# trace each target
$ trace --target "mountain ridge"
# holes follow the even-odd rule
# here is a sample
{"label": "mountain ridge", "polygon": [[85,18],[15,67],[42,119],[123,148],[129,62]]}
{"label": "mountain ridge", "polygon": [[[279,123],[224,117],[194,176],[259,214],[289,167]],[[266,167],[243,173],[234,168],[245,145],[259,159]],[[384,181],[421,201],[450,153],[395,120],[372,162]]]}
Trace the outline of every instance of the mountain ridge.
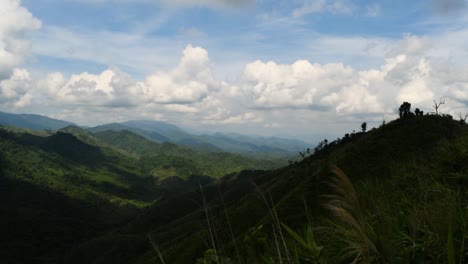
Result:
{"label": "mountain ridge", "polygon": [[212,152],[231,152],[259,158],[282,158],[293,156],[300,152],[305,150],[309,143],[295,139],[288,139],[276,137],[265,137],[249,136],[236,133],[222,133],[216,132],[212,134],[204,134],[198,135],[189,133],[181,128],[171,124],[159,121],[145,120],[131,120],[119,123],[113,123],[103,124],[92,127],[83,127],[71,122],[49,118],[45,116],[28,114],[13,114],[0,112],[0,125],[16,127],[35,130],[47,130],[56,131],[71,126],[80,127],[91,132],[96,132],[108,130],[128,130],[145,137],[156,142],[169,142],[190,147],[199,151]]}

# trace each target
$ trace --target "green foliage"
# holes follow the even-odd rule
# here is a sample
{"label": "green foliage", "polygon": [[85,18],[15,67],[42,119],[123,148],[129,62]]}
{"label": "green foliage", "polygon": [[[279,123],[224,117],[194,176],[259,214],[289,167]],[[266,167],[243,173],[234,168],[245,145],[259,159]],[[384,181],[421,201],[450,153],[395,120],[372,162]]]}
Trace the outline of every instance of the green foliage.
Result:
{"label": "green foliage", "polygon": [[307,225],[303,234],[303,235],[298,234],[286,225],[282,224],[284,229],[293,239],[298,245],[299,247],[293,246],[294,250],[294,256],[302,263],[318,263],[323,264],[327,262],[323,254],[324,247],[318,245],[313,233],[312,228],[310,224]]}
{"label": "green foliage", "polygon": [[236,154],[221,152],[210,152],[212,153],[201,152],[167,142],[160,144],[149,140],[143,137],[126,130],[120,131],[108,131],[98,132],[93,135],[110,145],[115,146],[125,151],[134,157],[139,159],[139,164],[141,168],[141,172],[146,175],[150,175],[159,178],[166,178],[172,176],[177,176],[186,179],[192,175],[202,175],[214,177],[220,177],[230,173],[238,172],[247,169],[271,169],[276,167],[280,164],[274,161],[262,160],[257,160]]}

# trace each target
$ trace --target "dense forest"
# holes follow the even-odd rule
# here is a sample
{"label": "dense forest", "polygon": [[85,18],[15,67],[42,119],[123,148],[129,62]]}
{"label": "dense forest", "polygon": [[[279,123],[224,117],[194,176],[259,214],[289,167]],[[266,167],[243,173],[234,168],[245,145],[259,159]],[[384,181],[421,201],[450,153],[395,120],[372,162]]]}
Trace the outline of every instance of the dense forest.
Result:
{"label": "dense forest", "polygon": [[1,253],[2,263],[468,263],[468,160],[468,128],[464,119],[454,120],[452,116],[439,113],[424,113],[418,109],[411,111],[411,104],[404,102],[399,109],[399,118],[371,129],[367,129],[367,123],[356,124],[357,129],[335,140],[323,140],[316,146],[304,145],[298,160],[285,156],[249,153],[229,153],[217,148],[203,148],[201,144],[185,145],[151,139],[149,129],[85,129],[66,122],[62,128],[46,130],[5,126],[0,129],[0,167]]}

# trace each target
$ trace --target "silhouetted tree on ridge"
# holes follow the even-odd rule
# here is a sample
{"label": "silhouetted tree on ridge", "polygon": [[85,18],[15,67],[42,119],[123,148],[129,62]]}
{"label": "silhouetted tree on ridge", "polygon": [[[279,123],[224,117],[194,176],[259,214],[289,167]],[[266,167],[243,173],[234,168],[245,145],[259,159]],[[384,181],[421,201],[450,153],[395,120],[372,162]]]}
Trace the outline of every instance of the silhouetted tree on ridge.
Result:
{"label": "silhouetted tree on ridge", "polygon": [[404,103],[400,106],[399,110],[399,114],[400,118],[403,118],[408,117],[411,113],[410,108],[411,110],[411,104],[407,102],[402,102]]}
{"label": "silhouetted tree on ridge", "polygon": [[367,123],[365,122],[364,121],[361,125],[362,132],[364,132],[365,133],[367,129]]}

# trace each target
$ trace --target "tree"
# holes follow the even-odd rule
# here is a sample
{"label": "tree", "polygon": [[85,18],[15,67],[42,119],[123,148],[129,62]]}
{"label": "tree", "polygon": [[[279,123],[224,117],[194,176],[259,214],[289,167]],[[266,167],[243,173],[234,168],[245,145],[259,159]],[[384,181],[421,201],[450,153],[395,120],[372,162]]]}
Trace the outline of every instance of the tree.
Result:
{"label": "tree", "polygon": [[364,121],[361,125],[362,132],[366,132],[367,128],[367,123],[365,122]]}
{"label": "tree", "polygon": [[465,114],[465,115],[463,118],[461,113],[458,113],[460,121],[460,123],[465,124],[466,120],[468,116],[468,114]]}
{"label": "tree", "polygon": [[445,104],[445,98],[443,97],[441,97],[439,101],[439,103],[437,103],[434,99],[434,104],[433,108],[435,109],[435,114],[438,115],[438,110],[441,105]]}
{"label": "tree", "polygon": [[400,118],[403,118],[409,116],[411,112],[410,113],[411,105],[411,104],[407,102],[402,102],[404,103],[400,106],[399,110],[399,114]]}
{"label": "tree", "polygon": [[424,115],[424,111],[423,111],[418,108],[416,108],[415,111],[415,115],[418,116],[423,116]]}

